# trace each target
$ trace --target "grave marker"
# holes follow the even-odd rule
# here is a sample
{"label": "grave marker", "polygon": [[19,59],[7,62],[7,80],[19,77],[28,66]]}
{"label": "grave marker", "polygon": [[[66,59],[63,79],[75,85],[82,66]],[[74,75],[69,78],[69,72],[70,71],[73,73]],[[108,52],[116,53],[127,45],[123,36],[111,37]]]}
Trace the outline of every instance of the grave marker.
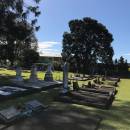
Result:
{"label": "grave marker", "polygon": [[35,65],[33,65],[31,69],[31,73],[30,77],[29,82],[37,82],[38,81],[37,74],[37,69]]}
{"label": "grave marker", "polygon": [[44,80],[47,81],[53,81],[52,66],[53,65],[49,64],[47,70],[45,74],[45,76]]}
{"label": "grave marker", "polygon": [[67,93],[68,91],[68,64],[69,63],[65,62],[63,68],[63,89],[62,93]]}
{"label": "grave marker", "polygon": [[14,81],[18,81],[19,82],[23,81],[22,72],[22,68],[21,67],[17,67],[16,70],[16,76],[14,80]]}

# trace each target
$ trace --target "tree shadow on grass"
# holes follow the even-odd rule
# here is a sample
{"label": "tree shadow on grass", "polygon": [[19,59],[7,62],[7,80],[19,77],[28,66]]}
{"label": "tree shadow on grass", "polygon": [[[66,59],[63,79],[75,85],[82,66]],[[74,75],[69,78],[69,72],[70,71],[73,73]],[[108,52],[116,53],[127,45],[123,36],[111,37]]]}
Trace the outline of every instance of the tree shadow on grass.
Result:
{"label": "tree shadow on grass", "polygon": [[[109,124],[103,123],[104,124],[100,127],[103,128],[107,128],[102,130],[119,130],[119,126],[121,130],[122,129],[122,130],[124,129],[128,130],[127,129],[130,124],[130,102],[126,101],[116,100],[118,102],[117,104],[112,106],[110,110],[104,111],[97,110],[97,112],[101,115],[103,119],[110,120],[108,121],[112,123]],[[117,124],[118,125],[120,125],[116,127],[115,125]],[[127,127],[126,128],[122,128],[122,125],[123,127]],[[110,125],[110,124],[114,124],[114,125]]]}
{"label": "tree shadow on grass", "polygon": [[[0,86],[3,85],[9,84],[7,85],[12,84],[11,79],[15,79],[16,75],[6,74],[2,75],[0,75]],[[22,75],[22,77],[26,80],[24,81],[28,80],[25,78],[29,77],[27,76]]]}
{"label": "tree shadow on grass", "polygon": [[128,129],[130,125],[130,103],[129,101],[115,100],[117,102],[108,110],[106,110],[94,108],[81,105],[75,105],[77,104],[70,106],[73,107],[77,107],[77,108],[79,111],[79,113],[83,111],[84,111],[86,115],[91,114],[91,115],[93,114],[101,117],[102,119],[101,125],[100,125],[98,130],[125,130],[123,129],[130,130]]}
{"label": "tree shadow on grass", "polygon": [[74,130],[95,130],[100,121],[101,120],[97,117],[96,116],[84,115],[84,113],[79,113],[79,112],[75,110],[71,110],[59,109],[51,108],[51,109],[44,111],[46,112],[41,112],[41,113],[34,116],[30,118],[19,123],[14,123],[16,124],[10,127],[5,129],[6,130],[25,130],[25,129],[30,130]]}
{"label": "tree shadow on grass", "polygon": [[8,85],[11,84],[11,80],[9,79],[14,79],[16,77],[11,75],[7,75],[5,76],[0,76],[0,86],[4,85]]}

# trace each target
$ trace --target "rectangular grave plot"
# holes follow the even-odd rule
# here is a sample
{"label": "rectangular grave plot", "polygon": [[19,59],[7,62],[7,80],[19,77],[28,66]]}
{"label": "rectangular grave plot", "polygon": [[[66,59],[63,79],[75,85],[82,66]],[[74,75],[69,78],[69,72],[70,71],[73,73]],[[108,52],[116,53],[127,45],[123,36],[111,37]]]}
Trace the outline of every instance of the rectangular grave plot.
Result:
{"label": "rectangular grave plot", "polygon": [[91,91],[100,93],[104,93],[105,95],[105,93],[109,95],[114,94],[115,94],[115,90],[117,90],[113,87],[108,87],[102,86],[99,88],[82,88],[81,90],[87,91]]}
{"label": "rectangular grave plot", "polygon": [[106,97],[108,97],[110,95],[106,93],[99,93],[95,91],[86,91],[79,89],[81,90],[76,91],[83,94],[88,94],[97,95],[101,96],[99,95]]}
{"label": "rectangular grave plot", "polygon": [[69,96],[74,100],[81,101],[79,102],[84,102],[85,104],[85,102],[90,105],[96,106],[99,107],[97,106],[102,106],[106,108],[108,108],[110,105],[111,107],[111,105],[113,101],[113,97],[109,96],[108,98],[104,97],[95,96],[90,94],[91,95],[82,95],[78,93],[75,92],[71,94],[73,95]]}
{"label": "rectangular grave plot", "polygon": [[107,99],[109,100],[111,96],[106,94],[97,93],[93,92],[81,91],[81,90],[77,92],[83,95],[87,95],[86,96],[88,95],[89,96],[102,98]]}
{"label": "rectangular grave plot", "polygon": [[99,90],[108,92],[115,95],[117,90],[116,89],[114,86],[106,85],[102,85],[97,89]]}
{"label": "rectangular grave plot", "polygon": [[91,95],[93,94],[88,94],[84,95],[78,92],[72,92],[72,94],[70,96],[74,99],[87,101],[85,102],[96,103],[100,104],[98,103],[111,105],[114,99],[113,96],[110,96],[106,97],[102,96],[102,97],[98,95],[93,95],[95,94]]}
{"label": "rectangular grave plot", "polygon": [[105,94],[109,95],[111,93],[107,91],[106,91],[93,88],[81,88],[81,90],[85,91],[98,93]]}
{"label": "rectangular grave plot", "polygon": [[10,92],[14,93],[13,92],[15,93],[16,92],[21,92],[26,91],[26,89],[12,86],[4,86],[0,88],[4,91]]}
{"label": "rectangular grave plot", "polygon": [[85,96],[75,92],[73,92],[70,96],[74,99],[79,100],[83,100],[87,102],[97,103],[95,102],[100,103],[108,104],[106,103],[109,102],[109,100],[104,98],[96,97],[98,96],[93,97],[90,95],[85,95]]}
{"label": "rectangular grave plot", "polygon": [[0,98],[1,96],[0,100],[2,100],[14,97],[20,96],[28,91],[27,89],[19,88],[20,87],[6,86],[2,86],[0,89]]}
{"label": "rectangular grave plot", "polygon": [[112,81],[120,82],[120,78],[108,77],[105,79]]}
{"label": "rectangular grave plot", "polygon": [[33,101],[30,101],[26,103],[25,104],[28,109],[35,111],[40,110],[44,108],[44,109],[48,106],[43,105],[43,104],[36,100],[31,100]]}
{"label": "rectangular grave plot", "polygon": [[108,109],[110,106],[105,103],[100,102],[98,101],[99,102],[89,99],[89,98],[86,100],[78,100],[75,98],[74,98],[67,96],[60,96],[62,97],[58,97],[60,98],[56,100],[66,103],[72,103],[77,104],[90,106],[104,109]]}
{"label": "rectangular grave plot", "polygon": [[13,93],[10,92],[7,92],[2,90],[0,90],[0,96],[9,96]]}
{"label": "rectangular grave plot", "polygon": [[6,123],[8,123],[12,121],[14,121],[14,120],[19,118],[21,114],[21,111],[15,108],[15,107],[11,107],[7,109],[5,109],[0,111],[0,120]]}

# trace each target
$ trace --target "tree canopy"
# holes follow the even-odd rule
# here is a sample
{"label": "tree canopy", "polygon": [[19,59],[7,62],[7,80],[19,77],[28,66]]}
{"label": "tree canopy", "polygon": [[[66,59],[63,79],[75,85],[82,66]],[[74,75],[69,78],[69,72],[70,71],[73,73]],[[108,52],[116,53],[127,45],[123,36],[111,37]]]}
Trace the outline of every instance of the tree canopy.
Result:
{"label": "tree canopy", "polygon": [[35,51],[32,49],[28,49],[24,51],[22,59],[22,66],[26,68],[29,68],[35,63],[39,60],[39,53]]}
{"label": "tree canopy", "polygon": [[0,18],[1,16],[0,23],[0,51],[1,53],[0,60],[4,60],[6,61],[7,59],[13,64],[15,60],[18,60],[22,54],[25,48],[26,49],[32,49],[36,50],[37,48],[37,40],[35,36],[35,31],[38,31],[39,27],[40,28],[37,24],[37,18],[40,14],[39,8],[38,3],[39,5],[40,0],[32,0],[31,3],[33,4],[29,5],[26,0],[1,0],[0,3]]}
{"label": "tree canopy", "polygon": [[63,36],[63,51],[62,49],[63,60],[67,60],[67,57],[71,57],[69,61],[72,64],[77,64],[77,69],[83,68],[83,71],[87,71],[87,69],[91,66],[95,65],[95,64],[100,62],[104,64],[112,63],[112,59],[114,52],[112,47],[111,44],[113,40],[113,36],[112,35],[104,25],[100,23],[97,20],[87,17],[81,20],[75,19],[77,20],[71,20],[69,23],[70,32],[65,32]]}

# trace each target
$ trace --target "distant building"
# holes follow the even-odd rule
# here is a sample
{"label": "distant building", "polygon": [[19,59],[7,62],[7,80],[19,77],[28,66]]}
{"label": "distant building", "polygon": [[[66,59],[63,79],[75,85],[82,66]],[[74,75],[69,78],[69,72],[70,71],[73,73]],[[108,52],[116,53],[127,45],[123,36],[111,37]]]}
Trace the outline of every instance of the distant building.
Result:
{"label": "distant building", "polygon": [[39,62],[37,63],[36,63],[38,68],[40,69],[38,70],[46,70],[47,65],[50,63],[53,65],[55,71],[56,70],[61,70],[62,57],[63,56],[59,55],[54,54],[56,55],[52,54],[53,55],[49,54],[40,54]]}
{"label": "distant building", "polygon": [[39,62],[42,63],[55,63],[56,62],[60,64],[62,60],[62,56],[58,54],[51,54],[53,55],[49,54],[40,54],[40,57]]}

